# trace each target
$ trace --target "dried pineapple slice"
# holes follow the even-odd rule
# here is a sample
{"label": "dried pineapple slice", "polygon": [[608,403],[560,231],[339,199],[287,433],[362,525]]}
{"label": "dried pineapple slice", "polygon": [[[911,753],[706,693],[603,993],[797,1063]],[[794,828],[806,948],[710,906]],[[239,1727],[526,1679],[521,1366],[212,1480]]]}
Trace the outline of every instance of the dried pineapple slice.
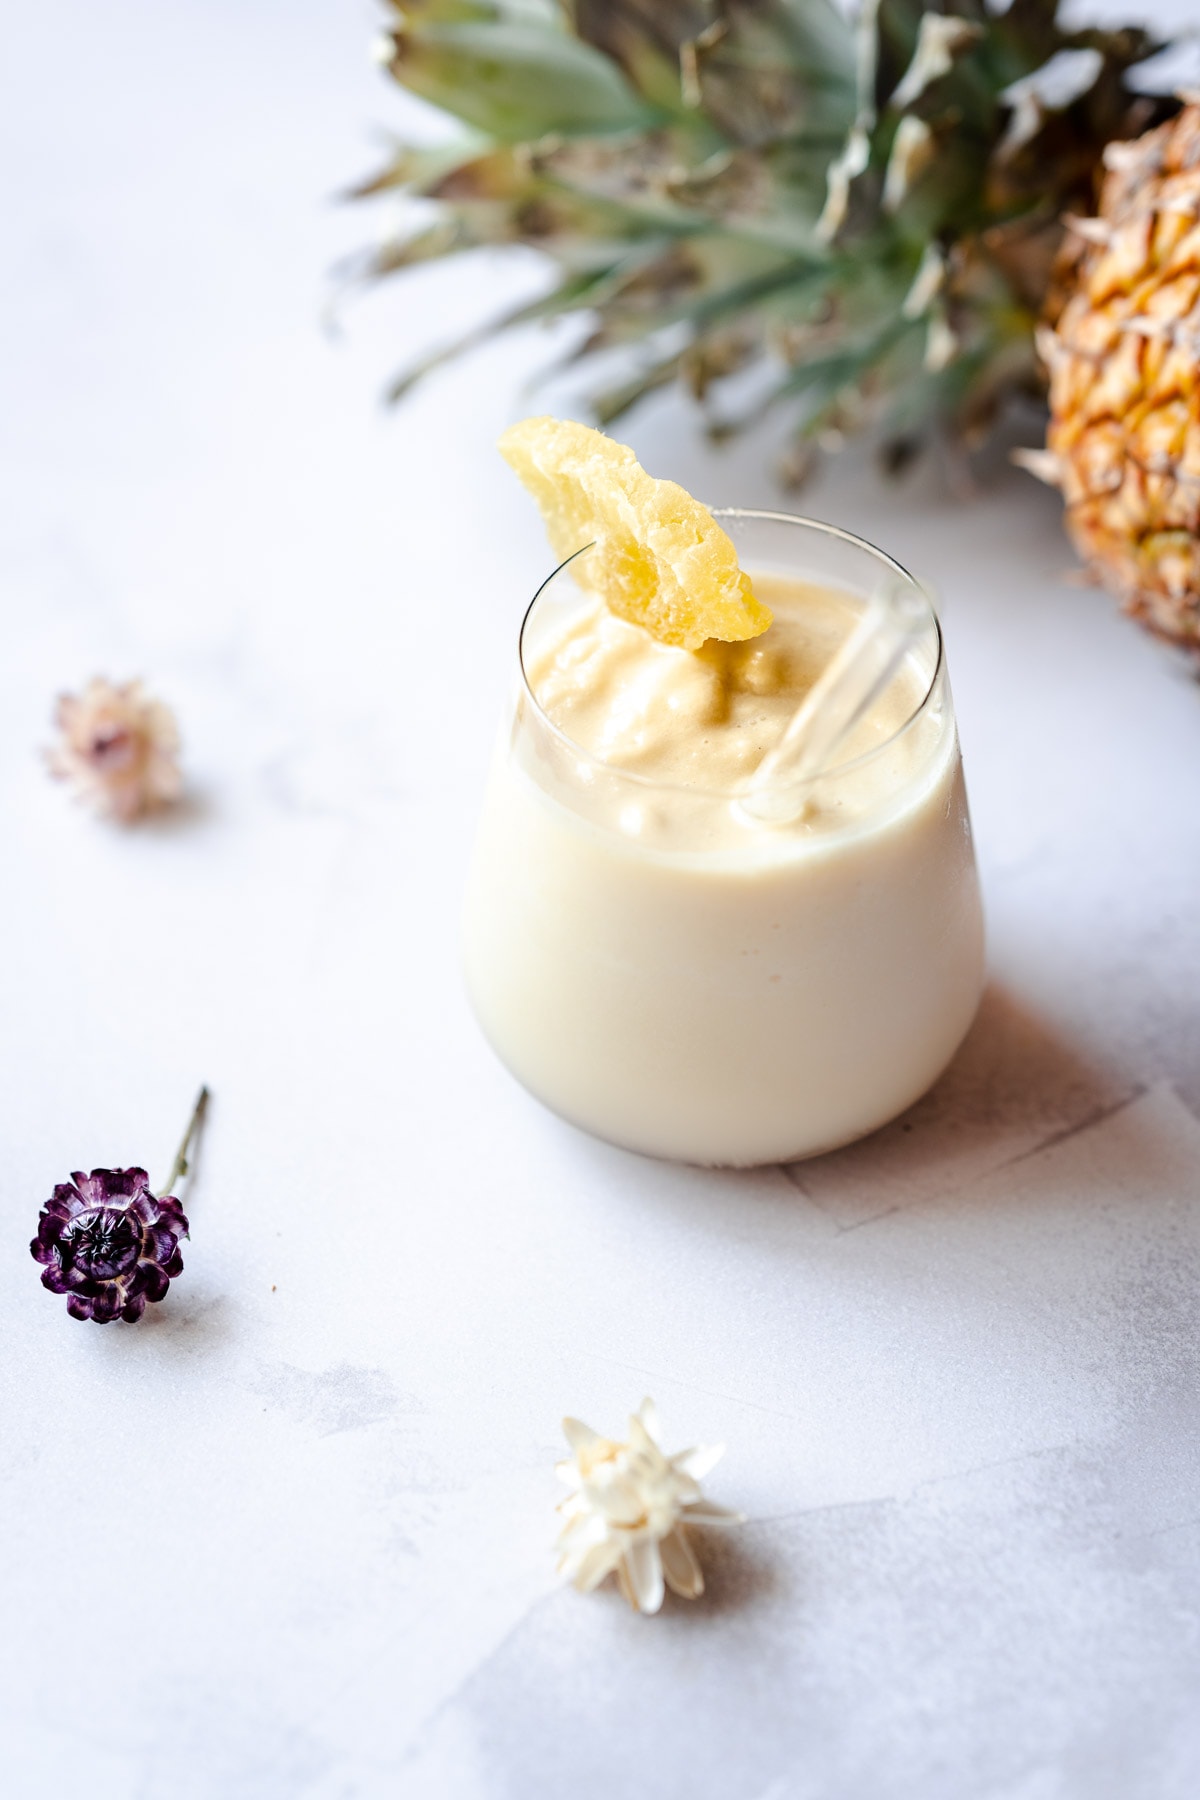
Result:
{"label": "dried pineapple slice", "polygon": [[540,505],[554,553],[563,560],[590,543],[595,547],[577,566],[580,585],[595,593],[616,615],[642,626],[661,642],[695,651],[707,640],[741,641],[759,635],[772,623],[772,612],[755,598],[748,577],[739,570],[735,547],[708,510],[673,482],[652,478],[638,464],[632,450],[588,426],[536,416],[510,427],[500,439],[498,448]]}

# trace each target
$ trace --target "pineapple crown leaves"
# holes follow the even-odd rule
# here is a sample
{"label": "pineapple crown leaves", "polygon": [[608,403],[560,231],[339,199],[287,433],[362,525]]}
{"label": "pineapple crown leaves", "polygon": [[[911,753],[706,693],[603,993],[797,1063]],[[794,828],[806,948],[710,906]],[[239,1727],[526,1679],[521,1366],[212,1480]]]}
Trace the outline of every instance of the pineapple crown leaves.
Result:
{"label": "pineapple crown leaves", "polygon": [[[831,0],[389,0],[379,58],[396,81],[461,122],[461,138],[428,150],[402,144],[360,195],[396,191],[428,202],[434,216],[366,257],[362,272],[374,278],[465,250],[521,244],[544,251],[558,277],[544,297],[489,322],[400,377],[397,395],[438,362],[517,323],[575,315],[588,321],[569,360],[618,354],[616,377],[593,400],[603,423],[677,375],[703,400],[751,362],[774,372],[747,418],[777,404],[793,410],[801,434],[829,436],[871,419],[909,441],[932,422],[977,437],[1010,391],[1040,383],[1032,337],[1068,211],[1088,211],[1103,146],[1173,111],[1172,102],[1133,94],[1128,71],[1163,47],[1141,30],[1070,30],[1059,24],[1059,0],[1015,0],[1000,14],[982,0],[865,0],[852,20]],[[1065,93],[1042,79],[1065,59],[1078,65]],[[720,434],[743,422],[732,414],[710,424]]]}
{"label": "pineapple crown leaves", "polygon": [[654,115],[609,59],[569,31],[564,14],[548,0],[502,0],[497,5],[469,0],[409,0],[391,7],[393,19],[377,47],[378,57],[397,80],[417,94],[502,143],[516,143],[554,132],[633,130],[650,123]]}

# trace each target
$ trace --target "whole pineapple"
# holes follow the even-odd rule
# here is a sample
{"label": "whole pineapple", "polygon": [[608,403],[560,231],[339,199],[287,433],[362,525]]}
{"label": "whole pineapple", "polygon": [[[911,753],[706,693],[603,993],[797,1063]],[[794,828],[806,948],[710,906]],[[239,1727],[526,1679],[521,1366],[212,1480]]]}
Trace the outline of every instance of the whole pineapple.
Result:
{"label": "whole pineapple", "polygon": [[1069,275],[1071,292],[1053,330],[1044,330],[1038,342],[1050,373],[1051,418],[1045,452],[1025,456],[1025,464],[1063,489],[1068,532],[1091,569],[1149,629],[1200,654],[1200,103],[1192,102],[1176,119],[1136,140],[1109,148],[1098,216],[1073,225],[1082,251]]}
{"label": "whole pineapple", "polygon": [[[551,259],[558,277],[548,296],[488,325],[468,341],[522,321],[574,314],[588,321],[577,355],[599,359],[608,376],[592,400],[601,423],[677,376],[710,406],[710,428],[722,434],[779,405],[795,418],[798,469],[814,443],[832,444],[861,423],[879,427],[889,460],[901,461],[933,427],[974,444],[1014,390],[1043,391],[1033,336],[1063,237],[1062,213],[1089,209],[1104,144],[1136,134],[1174,108],[1132,93],[1127,72],[1161,47],[1142,30],[1068,30],[1058,22],[1058,0],[1014,0],[1000,13],[981,0],[865,0],[853,20],[832,0],[391,0],[381,59],[400,83],[458,117],[465,131],[457,142],[425,151],[402,146],[365,194],[396,188],[435,203],[433,221],[375,253],[367,271],[378,276],[482,245],[532,244]],[[1040,74],[1066,53],[1068,88],[1055,99]],[[400,378],[401,392],[439,356]]]}

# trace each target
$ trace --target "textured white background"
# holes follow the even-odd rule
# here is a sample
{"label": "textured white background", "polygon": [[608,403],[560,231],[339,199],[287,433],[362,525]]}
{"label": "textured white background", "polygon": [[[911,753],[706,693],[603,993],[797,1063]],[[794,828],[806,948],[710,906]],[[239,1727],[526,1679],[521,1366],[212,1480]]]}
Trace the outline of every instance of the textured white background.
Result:
{"label": "textured white background", "polygon": [[[520,609],[548,560],[539,525],[491,447],[548,346],[536,333],[452,369],[392,416],[376,400],[393,366],[539,277],[482,260],[349,305],[337,337],[321,327],[329,266],[376,225],[330,196],[373,164],[371,132],[402,113],[364,54],[376,17],[367,0],[63,0],[10,21],[0,82],[4,238],[0,706],[2,1172],[0,1176],[0,1781],[13,1800],[375,1800],[543,1800],[1184,1800],[1200,1783],[1200,1403],[1199,689],[1101,597],[1059,582],[1068,557],[1053,499],[999,461],[985,498],[953,501],[933,469],[891,488],[854,459],[817,481],[806,507],[877,539],[941,589],[990,916],[992,984],[968,1048],[928,1101],[865,1146],[788,1172],[708,1173],[647,1163],[581,1137],[527,1101],[479,1042],[457,984],[455,920],[475,811]],[[709,1596],[649,1621],[556,1588],[549,1551],[560,1413],[612,1427],[650,1390],[674,1439],[729,1442],[710,1489],[752,1522],[708,1551]],[[145,1160],[160,1179],[199,1080],[217,1096],[195,1185],[186,1277],[137,1330],[76,1325],[41,1289],[26,1247],[40,1202],[71,1167]],[[175,818],[121,835],[75,809],[37,763],[55,693],[98,672],[145,675],[181,715],[192,796]],[[723,503],[770,503],[767,444],[709,454],[671,400],[638,415],[627,433],[652,467]]]}

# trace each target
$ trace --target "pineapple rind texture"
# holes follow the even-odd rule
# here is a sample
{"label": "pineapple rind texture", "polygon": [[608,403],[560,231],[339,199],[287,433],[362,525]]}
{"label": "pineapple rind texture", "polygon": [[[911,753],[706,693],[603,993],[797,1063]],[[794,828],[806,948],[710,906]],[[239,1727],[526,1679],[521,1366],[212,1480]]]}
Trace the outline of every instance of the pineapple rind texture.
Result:
{"label": "pineapple rind texture", "polygon": [[[530,318],[578,321],[571,359],[604,370],[589,399],[602,424],[667,382],[679,380],[704,407],[710,432],[723,437],[775,409],[790,416],[798,442],[786,460],[797,470],[862,426],[875,431],[894,466],[933,434],[973,446],[1013,395],[1044,391],[1032,340],[1063,233],[1061,213],[1090,209],[1103,145],[1136,134],[1176,110],[1172,99],[1133,93],[1127,74],[1162,46],[1140,29],[1074,29],[1059,19],[1059,0],[1015,0],[1002,11],[975,0],[873,0],[850,18],[836,0],[390,0],[380,57],[395,80],[456,116],[469,128],[458,153],[399,151],[365,192],[402,191],[433,204],[435,219],[384,243],[366,266],[376,276],[483,246],[532,246],[558,273],[552,289],[405,372],[393,392],[456,351]],[[1065,52],[1087,49],[1083,90],[1063,96],[1037,87],[1039,72]],[[917,285],[931,250],[939,256],[940,280]]]}
{"label": "pineapple rind texture", "polygon": [[1050,373],[1049,471],[1064,493],[1068,533],[1090,568],[1153,632],[1200,652],[1200,105],[1191,104],[1176,119],[1113,151],[1101,193],[1098,220],[1080,222],[1085,251],[1075,271],[1075,290],[1041,344]]}
{"label": "pineapple rind texture", "polygon": [[739,570],[735,547],[708,510],[675,483],[650,477],[639,465],[631,449],[584,425],[538,416],[513,425],[498,441],[501,452],[539,504],[554,553],[563,561],[590,545],[577,567],[578,583],[625,620],[641,625],[663,643],[694,651],[710,638],[739,642],[764,632],[773,620],[770,610],[755,598],[748,577]]}

